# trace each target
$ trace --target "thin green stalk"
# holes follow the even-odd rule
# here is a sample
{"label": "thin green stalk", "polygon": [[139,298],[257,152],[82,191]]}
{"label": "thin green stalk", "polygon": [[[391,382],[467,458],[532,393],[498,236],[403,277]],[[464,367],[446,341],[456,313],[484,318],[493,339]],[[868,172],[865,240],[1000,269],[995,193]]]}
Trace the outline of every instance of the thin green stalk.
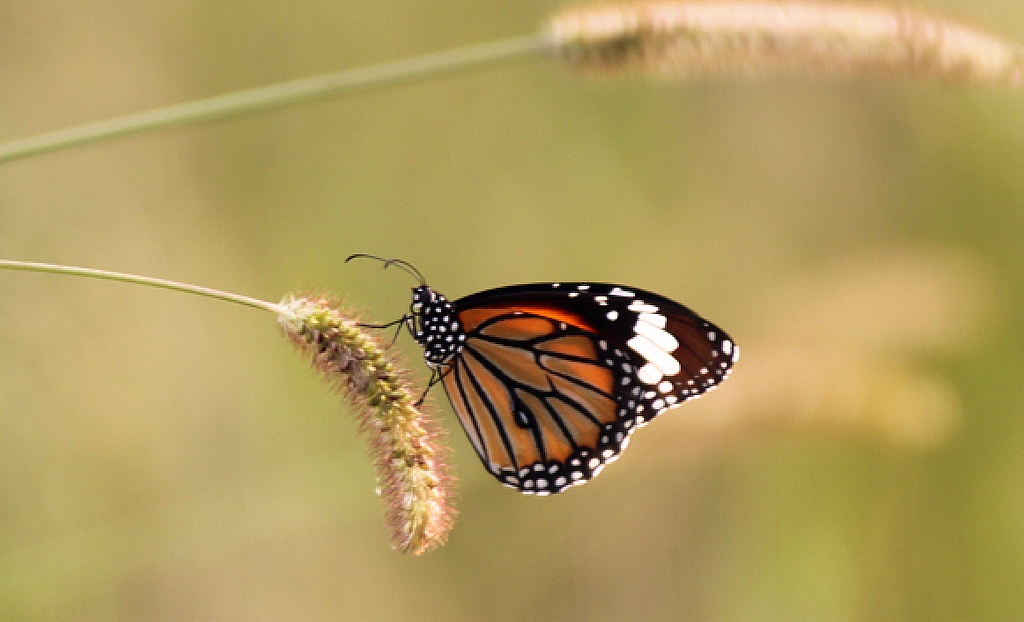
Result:
{"label": "thin green stalk", "polygon": [[269,311],[281,315],[286,309],[281,305],[238,294],[180,282],[133,274],[89,268],[45,263],[0,259],[0,269],[28,271],[42,273],[59,274],[122,282],[176,291],[203,296]]}
{"label": "thin green stalk", "polygon": [[454,523],[456,512],[452,506],[455,482],[446,463],[448,451],[439,428],[432,417],[420,408],[403,367],[354,316],[335,301],[322,295],[287,295],[280,305],[229,292],[146,276],[74,266],[0,259],[0,269],[69,275],[130,283],[204,296],[273,312],[288,339],[311,358],[313,365],[332,386],[342,390],[355,410],[362,431],[369,441],[377,472],[379,494],[387,503],[386,517],[394,546],[404,553],[419,555],[442,545]]}
{"label": "thin green stalk", "polygon": [[155,130],[242,116],[325,99],[359,91],[365,91],[398,83],[414,81],[539,54],[549,48],[548,38],[544,35],[532,35],[473,46],[350,70],[286,82],[137,113],[0,144],[0,163],[108,139]]}
{"label": "thin green stalk", "polygon": [[539,33],[261,87],[137,113],[0,144],[0,163],[137,133],[242,116],[520,59],[547,55],[578,73],[610,76],[622,72],[684,79],[729,76],[745,79],[773,75],[844,76],[869,75],[918,77],[968,84],[1020,87],[1024,80],[1024,48],[1020,43],[984,28],[926,11],[898,6],[868,5],[857,2],[806,0],[665,0],[642,2],[610,2],[574,7],[552,17]]}

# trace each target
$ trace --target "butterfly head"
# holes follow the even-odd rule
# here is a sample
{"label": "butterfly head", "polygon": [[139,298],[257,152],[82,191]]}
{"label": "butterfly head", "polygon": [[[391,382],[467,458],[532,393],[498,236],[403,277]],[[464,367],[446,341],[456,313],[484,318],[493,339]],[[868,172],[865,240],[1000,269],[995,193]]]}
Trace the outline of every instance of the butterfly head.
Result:
{"label": "butterfly head", "polygon": [[448,364],[462,349],[466,336],[453,305],[445,296],[436,292],[426,285],[421,285],[413,288],[411,308],[412,330],[415,340],[423,347],[425,360],[429,366],[434,367]]}

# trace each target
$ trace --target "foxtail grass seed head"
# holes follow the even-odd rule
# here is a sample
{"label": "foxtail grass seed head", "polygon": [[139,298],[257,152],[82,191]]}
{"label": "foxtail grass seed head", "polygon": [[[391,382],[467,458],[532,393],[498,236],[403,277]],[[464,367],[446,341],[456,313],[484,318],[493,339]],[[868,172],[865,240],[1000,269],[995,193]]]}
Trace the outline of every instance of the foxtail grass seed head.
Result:
{"label": "foxtail grass seed head", "polygon": [[756,77],[781,74],[802,75],[853,75],[910,76],[976,84],[1020,86],[1024,69],[1024,49],[1018,42],[950,18],[912,8],[827,2],[758,0],[723,0],[713,1],[616,3],[581,7],[563,12],[549,22],[549,36],[555,56],[572,68],[589,74],[608,75],[624,72],[682,78],[720,76]]}
{"label": "foxtail grass seed head", "polygon": [[355,318],[332,299],[315,294],[306,296],[289,295],[282,302],[278,320],[286,335],[301,351],[311,355],[313,367],[345,395],[357,415],[362,433],[368,438],[376,469],[379,493],[386,502],[386,517],[394,546],[403,552],[418,555],[443,544],[454,521],[455,512],[451,505],[455,481],[448,472],[445,460],[447,449],[441,442],[441,434],[434,421],[414,405],[417,398],[404,380],[393,357],[387,356],[377,340],[360,326]]}

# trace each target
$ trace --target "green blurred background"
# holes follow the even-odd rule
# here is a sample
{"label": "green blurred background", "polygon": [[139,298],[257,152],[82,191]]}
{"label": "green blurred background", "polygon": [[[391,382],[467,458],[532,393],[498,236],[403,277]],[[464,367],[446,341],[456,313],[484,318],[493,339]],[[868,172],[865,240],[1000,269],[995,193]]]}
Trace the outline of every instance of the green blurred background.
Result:
{"label": "green blurred background", "polygon": [[[351,418],[279,334],[272,316],[227,304],[130,286],[24,273],[0,273],[0,616],[6,619],[247,620],[390,619],[1007,620],[1024,618],[1024,390],[1024,243],[1024,103],[1021,93],[893,80],[710,81],[683,84],[584,80],[542,61],[528,61],[231,122],[146,135],[0,166],[0,256],[140,272],[270,298],[313,287],[336,292],[373,319],[392,320],[407,308],[410,278],[371,264],[342,264],[353,251],[402,257],[418,265],[437,289],[455,297],[498,285],[537,280],[604,280],[653,289],[685,302],[729,330],[744,350],[735,375],[720,391],[659,419],[595,482],[552,499],[526,498],[501,487],[483,471],[440,394],[432,395],[450,435],[460,484],[459,521],[446,547],[416,559],[389,550],[367,454]],[[6,0],[0,8],[0,136],[5,140],[231,90],[532,32],[559,2],[287,2]],[[1018,0],[923,0],[919,5],[958,13],[1024,38],[1024,9]],[[404,337],[399,346],[420,373],[420,352]]]}

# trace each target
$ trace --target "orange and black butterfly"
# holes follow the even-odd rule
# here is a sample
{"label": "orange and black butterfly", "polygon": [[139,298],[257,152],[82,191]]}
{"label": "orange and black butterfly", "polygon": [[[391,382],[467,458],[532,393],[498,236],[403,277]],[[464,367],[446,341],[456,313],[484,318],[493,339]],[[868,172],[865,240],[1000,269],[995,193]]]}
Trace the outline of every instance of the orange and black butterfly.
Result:
{"label": "orange and black butterfly", "polygon": [[451,301],[427,286],[419,272],[405,261],[376,258],[407,270],[421,281],[412,294],[411,314],[402,318],[424,351],[424,358],[435,374],[431,384],[440,382],[485,468],[503,484],[527,494],[550,495],[591,480],[627,446],[631,433],[668,409],[712,390],[729,375],[740,350],[726,333],[686,307],[657,294],[626,286],[595,283],[543,283],[500,287]]}

